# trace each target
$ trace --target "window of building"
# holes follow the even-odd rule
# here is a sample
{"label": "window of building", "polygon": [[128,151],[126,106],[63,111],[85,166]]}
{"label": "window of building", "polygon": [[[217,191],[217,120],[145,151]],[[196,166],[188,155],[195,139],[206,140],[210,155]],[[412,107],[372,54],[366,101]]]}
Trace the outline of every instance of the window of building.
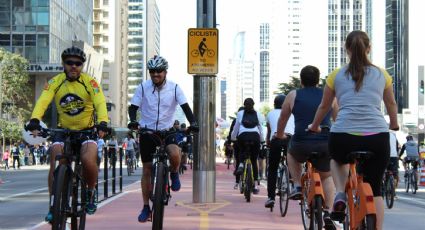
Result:
{"label": "window of building", "polygon": [[15,46],[23,46],[23,35],[21,34],[13,34],[12,37],[12,45]]}
{"label": "window of building", "polygon": [[108,24],[103,24],[103,28],[104,30],[108,30],[109,26]]}
{"label": "window of building", "polygon": [[103,48],[103,54],[108,54],[108,48]]}
{"label": "window of building", "polygon": [[24,11],[24,0],[15,0],[13,1],[12,2],[12,8],[13,12],[22,11]]}
{"label": "window of building", "polygon": [[103,91],[109,91],[109,84],[102,84],[102,87]]}
{"label": "window of building", "polygon": [[108,36],[103,36],[103,42],[108,42],[109,38],[108,40]]}
{"label": "window of building", "polygon": [[109,78],[109,72],[103,72],[102,75],[102,80],[108,80]]}
{"label": "window of building", "polygon": [[10,0],[0,0],[0,11],[10,11]]}
{"label": "window of building", "polygon": [[29,60],[30,63],[33,63],[37,62],[36,53],[36,47],[34,46],[32,47],[25,47],[25,58]]}
{"label": "window of building", "polygon": [[105,11],[104,13],[103,11],[103,18],[107,19],[109,16],[109,12]]}
{"label": "window of building", "polygon": [[109,0],[103,0],[103,5],[108,6],[109,4]]}
{"label": "window of building", "polygon": [[36,44],[36,35],[34,34],[26,34],[25,37],[25,46],[35,46]]}

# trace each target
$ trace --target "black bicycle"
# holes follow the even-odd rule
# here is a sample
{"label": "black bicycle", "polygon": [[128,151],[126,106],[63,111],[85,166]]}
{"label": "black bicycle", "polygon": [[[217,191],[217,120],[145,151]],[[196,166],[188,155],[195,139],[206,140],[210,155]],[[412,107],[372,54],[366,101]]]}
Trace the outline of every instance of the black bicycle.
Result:
{"label": "black bicycle", "polygon": [[128,176],[131,176],[132,172],[133,174],[135,169],[135,161],[133,156],[130,156],[130,154],[126,154],[126,158],[127,170]]}
{"label": "black bicycle", "polygon": [[282,217],[286,216],[287,211],[289,202],[290,184],[289,170],[287,165],[286,162],[286,157],[283,151],[282,150],[280,162],[278,167],[277,184],[277,194],[279,197],[279,202],[280,212]]}
{"label": "black bicycle", "polygon": [[417,171],[416,167],[412,166],[415,164],[417,165],[418,164],[415,158],[411,158],[406,157],[405,160],[406,165],[405,176],[404,175],[406,193],[409,193],[409,187],[412,193],[412,194],[416,194],[416,192],[418,188],[418,184]]}
{"label": "black bicycle", "polygon": [[251,152],[250,150],[254,143],[253,141],[245,141],[244,144],[244,149],[246,158],[244,162],[244,170],[242,176],[240,180],[240,192],[244,194],[246,201],[249,202],[251,201],[251,193],[252,193],[255,186],[254,184],[253,163],[250,158]]}
{"label": "black bicycle", "polygon": [[150,198],[153,204],[152,213],[152,230],[162,229],[163,224],[164,212],[164,206],[169,204],[167,203],[171,197],[170,191],[171,187],[169,178],[170,170],[168,155],[165,150],[165,142],[168,138],[172,138],[177,131],[168,130],[156,131],[151,129],[143,128],[139,130],[139,134],[145,136],[150,136],[157,146],[155,152],[153,153],[151,186],[152,190],[150,194]]}
{"label": "black bicycle", "polygon": [[86,207],[87,185],[82,175],[82,167],[80,159],[80,149],[83,138],[93,137],[97,136],[93,130],[76,131],[64,129],[42,129],[40,135],[44,137],[53,136],[58,133],[61,133],[65,138],[63,150],[63,155],[56,155],[56,165],[53,182],[53,191],[49,201],[51,205],[50,210],[53,214],[52,229],[57,230],[62,230],[66,229],[66,221],[69,216],[71,219],[71,230],[81,230],[85,229],[86,213],[85,209]]}
{"label": "black bicycle", "polygon": [[386,202],[388,209],[391,209],[393,206],[394,202],[394,198],[396,194],[395,188],[396,184],[396,180],[395,179],[392,171],[390,170],[386,170],[383,179],[382,190],[382,195]]}

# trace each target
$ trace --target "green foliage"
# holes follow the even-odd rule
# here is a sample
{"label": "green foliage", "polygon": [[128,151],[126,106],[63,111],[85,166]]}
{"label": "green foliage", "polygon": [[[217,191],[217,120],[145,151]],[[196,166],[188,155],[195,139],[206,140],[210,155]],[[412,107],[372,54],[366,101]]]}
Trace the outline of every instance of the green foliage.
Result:
{"label": "green foliage", "polygon": [[[11,53],[5,50],[0,48],[0,73],[1,81],[0,88],[0,101],[3,114],[8,114],[7,120],[0,117],[0,129],[2,130],[2,134],[7,139],[16,141],[21,139],[21,132],[24,122],[28,120],[30,115],[31,101],[31,90],[29,82],[29,76],[27,72],[28,61],[20,55]],[[10,117],[14,118],[10,121]]]}
{"label": "green foliage", "polygon": [[295,89],[301,88],[301,85],[300,78],[291,76],[291,81],[288,83],[279,83],[278,90],[277,92],[273,92],[277,95],[278,94],[284,94],[286,95],[291,91]]}
{"label": "green foliage", "polygon": [[267,116],[267,115],[272,109],[269,105],[265,104],[263,104],[260,108],[259,110],[261,114],[265,117]]}

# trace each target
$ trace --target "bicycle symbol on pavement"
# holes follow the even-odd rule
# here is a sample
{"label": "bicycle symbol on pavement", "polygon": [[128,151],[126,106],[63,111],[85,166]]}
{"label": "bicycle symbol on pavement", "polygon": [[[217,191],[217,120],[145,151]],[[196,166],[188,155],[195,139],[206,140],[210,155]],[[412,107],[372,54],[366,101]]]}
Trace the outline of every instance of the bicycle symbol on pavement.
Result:
{"label": "bicycle symbol on pavement", "polygon": [[207,38],[203,38],[201,42],[199,43],[198,48],[191,51],[191,55],[194,57],[198,57],[199,55],[204,58],[205,52],[208,57],[212,57],[216,55],[215,54],[214,50],[210,49],[209,50],[206,44],[205,45],[206,39]]}

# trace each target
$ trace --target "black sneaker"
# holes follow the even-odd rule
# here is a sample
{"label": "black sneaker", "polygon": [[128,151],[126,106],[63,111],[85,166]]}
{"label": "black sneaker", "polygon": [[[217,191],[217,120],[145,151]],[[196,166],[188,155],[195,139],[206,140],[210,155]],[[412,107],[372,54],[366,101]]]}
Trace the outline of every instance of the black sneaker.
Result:
{"label": "black sneaker", "polygon": [[323,216],[324,226],[325,230],[336,230],[336,226],[334,224],[330,216],[329,211],[325,210],[324,209]]}
{"label": "black sneaker", "polygon": [[269,199],[265,202],[265,208],[270,208],[274,207],[275,201],[275,200],[271,198],[267,198]]}
{"label": "black sneaker", "polygon": [[253,194],[255,195],[259,194],[260,190],[258,187],[254,187],[253,190]]}
{"label": "black sneaker", "polygon": [[294,200],[301,200],[302,198],[302,188],[299,186],[298,186],[294,188],[291,192],[289,196],[289,199]]}
{"label": "black sneaker", "polygon": [[244,168],[242,163],[240,164],[239,165],[235,173],[237,175],[242,175],[243,171]]}
{"label": "black sneaker", "polygon": [[91,215],[95,213],[97,209],[96,198],[97,195],[96,190],[92,189],[94,190],[88,190],[87,193],[87,197],[86,212],[87,214]]}
{"label": "black sneaker", "polygon": [[345,217],[345,210],[347,206],[347,198],[346,194],[342,192],[338,192],[335,197],[333,207],[332,214],[331,212],[330,216],[332,220],[341,222],[344,221]]}

